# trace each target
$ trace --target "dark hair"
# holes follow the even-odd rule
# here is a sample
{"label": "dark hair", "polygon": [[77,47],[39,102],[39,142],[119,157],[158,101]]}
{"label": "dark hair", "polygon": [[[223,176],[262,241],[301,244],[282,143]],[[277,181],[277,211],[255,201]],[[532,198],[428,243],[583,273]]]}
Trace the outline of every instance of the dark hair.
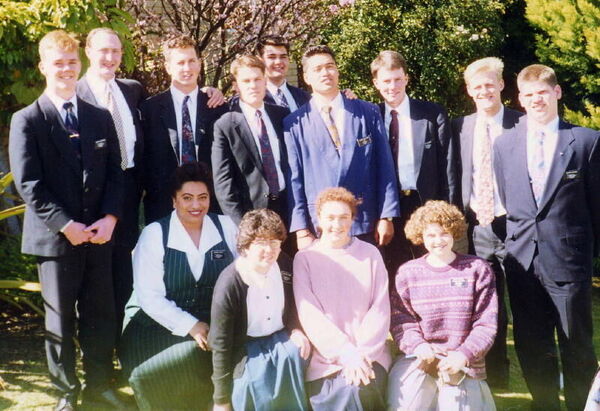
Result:
{"label": "dark hair", "polygon": [[180,49],[193,48],[195,52],[197,57],[200,57],[197,48],[197,42],[191,37],[187,35],[179,34],[170,37],[163,41],[162,46],[162,51],[164,59],[168,60],[170,53],[173,49]]}
{"label": "dark hair", "polygon": [[317,55],[322,54],[330,55],[336,63],[336,59],[335,54],[332,49],[325,45],[314,45],[305,50],[302,57],[302,63],[303,69],[305,69],[307,61],[310,57]]}
{"label": "dark hair", "polygon": [[212,191],[212,183],[210,174],[205,164],[196,162],[190,162],[182,165],[176,168],[171,177],[170,182],[170,189],[171,197],[175,198],[177,193],[186,182],[201,182],[206,184],[210,194]]}
{"label": "dark hair", "polygon": [[237,248],[240,254],[249,248],[251,243],[257,238],[272,239],[283,241],[287,238],[287,233],[284,225],[279,215],[274,211],[267,209],[257,209],[248,212],[244,215],[238,227]]}
{"label": "dark hair", "polygon": [[271,46],[284,47],[289,54],[289,43],[283,36],[275,35],[269,35],[260,39],[257,45],[256,51],[261,58],[266,46]]}

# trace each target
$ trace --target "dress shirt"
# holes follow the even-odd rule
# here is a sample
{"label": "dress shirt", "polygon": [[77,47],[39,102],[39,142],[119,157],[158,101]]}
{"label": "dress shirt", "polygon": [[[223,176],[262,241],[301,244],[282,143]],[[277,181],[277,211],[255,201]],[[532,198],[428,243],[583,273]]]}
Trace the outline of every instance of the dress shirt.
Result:
{"label": "dress shirt", "polygon": [[243,281],[248,285],[248,289],[246,299],[246,306],[251,309],[247,309],[247,335],[251,337],[260,337],[270,335],[284,328],[283,319],[283,313],[285,302],[281,273],[278,264],[274,263],[266,274],[261,274],[256,272],[250,267],[248,262],[244,257],[240,257],[236,262],[236,267]]}
{"label": "dress shirt", "polygon": [[284,81],[279,87],[267,81],[267,89],[272,95],[275,101],[277,101],[277,92],[280,88],[287,101],[289,108],[290,112],[293,112],[298,109],[298,107],[287,85],[287,81]]}
{"label": "dress shirt", "polygon": [[[285,190],[285,181],[281,167],[281,157],[280,142],[270,119],[264,108],[264,103],[259,109],[261,112],[262,118],[265,125],[276,166],[280,191]],[[239,104],[241,109],[252,132],[253,137],[257,148],[262,161],[261,147],[259,137],[260,130],[257,130],[256,123],[256,109],[247,104],[240,99]]]}
{"label": "dress shirt", "polygon": [[[165,251],[163,247],[162,230],[159,222],[154,222],[143,229],[133,254],[133,271],[135,296],[139,305],[147,315],[169,330],[175,335],[185,336],[198,320],[187,312],[176,306],[174,302],[166,298],[166,290],[163,279],[164,275],[163,259]],[[222,240],[216,227],[208,216],[204,217],[199,246],[197,248],[174,211],[171,213],[167,247],[184,252],[195,280],[200,279],[202,272],[207,251]],[[219,219],[222,225],[226,243],[232,253],[236,254],[236,242],[237,228],[229,217],[220,215]]]}
{"label": "dress shirt", "polygon": [[398,114],[399,125],[398,148],[398,158],[394,160],[397,165],[400,188],[403,190],[416,190],[416,172],[414,158],[414,147],[412,133],[412,127],[411,123],[409,98],[406,96],[398,107],[394,108],[385,103],[385,123],[386,131],[389,139],[389,129],[391,121],[391,110],[396,110]]}
{"label": "dress shirt", "polygon": [[190,96],[187,105],[189,111],[194,141],[197,150],[196,129],[197,103],[199,89],[196,87],[193,91],[188,94],[185,94],[173,86],[171,86],[170,89],[173,101],[176,118],[177,132],[179,148],[179,157],[181,160],[182,138],[182,107],[185,96]]}
{"label": "dress shirt", "polygon": [[[476,196],[477,188],[477,178],[479,162],[480,147],[481,143],[480,137],[485,135],[486,122],[490,127],[491,157],[493,163],[493,157],[494,143],[497,137],[503,133],[503,125],[504,108],[502,105],[499,112],[491,118],[483,115],[477,115],[476,123],[474,131],[473,141],[472,162],[472,183],[471,196],[469,202],[469,207],[473,210],[477,210],[477,200]],[[498,187],[493,166],[492,169],[492,174],[494,178],[493,184],[494,188],[494,216],[498,217],[506,214],[506,211],[502,205],[498,191]]]}
{"label": "dress shirt", "polygon": [[107,108],[105,99],[106,93],[106,87],[110,87],[114,100],[122,120],[123,129],[125,140],[125,145],[127,156],[127,168],[134,168],[134,158],[136,137],[136,133],[132,114],[128,104],[120,88],[114,78],[107,82],[99,77],[87,72],[85,76],[91,90],[95,97],[98,104],[103,107]]}
{"label": "dress shirt", "polygon": [[533,170],[535,145],[537,144],[537,138],[536,133],[540,131],[544,133],[543,147],[544,157],[544,187],[551,167],[558,140],[558,127],[559,119],[558,116],[556,118],[550,121],[544,126],[535,125],[529,120],[527,124],[527,153],[528,171],[530,176],[536,172]]}
{"label": "dress shirt", "polygon": [[[328,101],[319,95],[313,94],[315,101],[316,106],[319,111],[320,115],[324,118],[325,114],[323,113],[322,108],[327,105],[331,106],[331,114],[338,132],[341,143],[344,144],[345,137],[344,132],[344,127],[346,112],[344,105],[343,99],[341,93],[339,93],[332,101]],[[326,123],[327,125],[327,120],[323,119]]]}
{"label": "dress shirt", "polygon": [[65,103],[69,102],[73,104],[73,111],[74,115],[78,118],[78,112],[77,97],[74,93],[70,99],[66,100],[60,97],[46,92],[46,94],[56,108],[61,117],[63,124],[66,120],[67,112],[63,106]]}

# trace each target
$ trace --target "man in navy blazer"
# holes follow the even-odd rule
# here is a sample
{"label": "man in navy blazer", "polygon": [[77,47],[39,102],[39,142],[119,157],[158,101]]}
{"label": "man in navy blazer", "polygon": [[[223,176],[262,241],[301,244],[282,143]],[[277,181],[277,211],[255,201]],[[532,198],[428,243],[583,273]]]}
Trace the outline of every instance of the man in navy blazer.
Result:
{"label": "man in navy blazer", "polygon": [[[506,343],[508,320],[506,307],[504,303],[505,288],[505,278],[503,264],[505,256],[506,214],[499,198],[493,171],[493,143],[498,136],[514,127],[523,113],[502,106],[501,94],[504,84],[502,77],[504,63],[496,57],[486,57],[470,64],[465,70],[464,75],[468,93],[475,103],[477,112],[452,120],[453,142],[457,148],[457,172],[462,190],[461,201],[468,225],[469,252],[487,260],[494,271],[499,305],[497,334],[493,345],[486,355],[487,383],[494,388],[508,388],[509,378],[509,362]],[[482,191],[489,187],[489,192]]]}
{"label": "man in navy blazer", "polygon": [[353,224],[352,233],[381,246],[388,244],[394,234],[392,219],[399,215],[398,194],[393,162],[387,144],[379,110],[375,105],[358,99],[349,100],[340,93],[338,82],[339,75],[333,52],[326,46],[313,46],[305,52],[302,59],[305,81],[312,87],[313,97],[309,102],[284,119],[284,133],[290,168],[289,178],[287,182],[290,213],[290,232],[295,232],[299,249],[308,247],[317,234],[317,218],[315,206],[316,197],[323,189],[334,186],[341,186],[350,190],[362,201]]}
{"label": "man in navy blazer", "polygon": [[370,65],[374,84],[385,101],[378,106],[384,121],[386,136],[395,166],[395,176],[399,191],[399,198],[401,213],[400,217],[394,219],[394,237],[384,252],[385,262],[391,279],[393,279],[398,268],[404,262],[419,257],[425,253],[423,246],[416,246],[406,239],[404,232],[404,226],[414,211],[428,200],[442,200],[449,201],[453,198],[456,187],[453,152],[450,142],[450,128],[445,108],[437,104],[410,98],[406,94],[406,87],[409,80],[406,61],[400,53],[387,50],[379,53]]}
{"label": "man in navy blazer", "polygon": [[[146,225],[170,213],[173,207],[168,182],[176,167],[189,160],[201,162],[210,170],[210,162],[214,123],[227,109],[227,105],[223,103],[222,94],[214,89],[207,90],[198,88],[198,78],[200,71],[200,61],[195,48],[195,41],[185,35],[166,40],[163,45],[163,52],[166,70],[171,77],[171,85],[169,89],[148,99],[141,104],[142,120],[145,141],[144,150],[144,185],[146,192],[144,198],[144,209]],[[183,151],[186,146],[183,139],[184,128],[191,129],[193,144],[193,152],[187,153]]]}
{"label": "man in navy blazer", "polygon": [[505,268],[514,324],[515,348],[536,410],[559,410],[559,373],[555,331],[558,337],[566,402],[568,410],[582,410],[597,364],[592,340],[591,293],[592,259],[597,254],[600,237],[600,132],[566,123],[558,118],[558,100],[562,94],[552,68],[536,64],[525,68],[518,74],[519,99],[527,114],[516,127],[496,140],[494,165],[500,198],[507,212]]}
{"label": "man in navy blazer", "polygon": [[62,395],[54,410],[74,410],[77,406],[77,399],[81,386],[76,373],[76,350],[74,338],[78,338],[83,357],[85,380],[84,400],[116,408],[124,405],[110,388],[115,331],[115,314],[113,300],[113,291],[111,271],[112,235],[117,219],[121,216],[122,190],[122,174],[118,141],[110,113],[77,97],[75,93],[77,79],[81,68],[78,40],[60,29],[45,35],[40,42],[40,70],[46,79],[46,90],[36,101],[13,115],[10,128],[9,147],[10,162],[16,187],[27,206],[24,218],[22,252],[36,256],[45,309],[46,351],[51,380]]}

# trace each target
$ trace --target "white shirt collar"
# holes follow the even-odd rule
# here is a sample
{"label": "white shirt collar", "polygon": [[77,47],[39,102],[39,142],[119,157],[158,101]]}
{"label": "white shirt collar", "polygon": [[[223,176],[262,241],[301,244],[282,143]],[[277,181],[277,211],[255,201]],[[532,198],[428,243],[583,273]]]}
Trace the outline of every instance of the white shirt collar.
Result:
{"label": "white shirt collar", "polygon": [[280,86],[276,86],[276,85],[268,81],[267,82],[267,90],[274,96],[278,95],[277,94],[277,92],[280,88],[282,91],[283,92],[286,88],[287,90],[287,82],[285,79],[284,81]]}
{"label": "white shirt collar", "polygon": [[557,115],[555,118],[544,125],[540,125],[528,120],[527,124],[528,136],[534,136],[537,132],[542,131],[547,135],[551,134],[556,136],[558,133],[559,118]]}
{"label": "white shirt collar", "polygon": [[64,111],[63,106],[66,102],[71,102],[73,105],[73,111],[77,117],[78,110],[77,99],[76,93],[69,99],[65,100],[58,96],[45,91],[46,96],[50,99],[52,103],[60,114],[64,118],[65,109]]}
{"label": "white shirt collar", "polygon": [[261,289],[269,280],[272,284],[272,280],[282,276],[277,262],[273,263],[266,274],[257,273],[251,266],[248,260],[243,256],[239,256],[235,263],[236,269],[244,282],[249,286],[257,286]]}
{"label": "white shirt collar", "polygon": [[204,254],[211,248],[222,240],[220,235],[216,227],[209,216],[207,214],[203,220],[202,229],[200,238],[199,247],[197,248],[178,217],[175,209],[171,214],[169,226],[168,247],[174,249],[187,253],[197,253]]}
{"label": "white shirt collar", "polygon": [[390,106],[386,101],[385,106],[385,113],[386,117],[390,116],[391,110],[396,110],[399,116],[409,117],[410,115],[410,109],[409,98],[406,94],[404,98],[398,107],[394,108]]}
{"label": "white shirt collar", "polygon": [[240,107],[244,115],[247,119],[253,119],[255,118],[255,114],[257,110],[260,110],[262,115],[265,116],[264,103],[257,109],[244,102],[240,99],[239,102]]}
{"label": "white shirt collar", "polygon": [[196,105],[199,88],[197,87],[192,91],[188,94],[185,94],[181,91],[172,85],[171,84],[170,89],[174,103],[175,103],[176,107],[182,106],[185,96],[191,97],[189,103]]}
{"label": "white shirt collar", "polygon": [[490,117],[483,115],[477,114],[477,121],[480,122],[486,122],[490,124],[491,125],[502,125],[504,113],[504,107],[505,106],[501,105],[499,110],[498,111],[494,116]]}
{"label": "white shirt collar", "polygon": [[317,109],[321,112],[323,107],[327,105],[331,106],[332,111],[337,111],[343,109],[343,101],[341,91],[332,101],[328,101],[324,98],[316,94],[313,94],[313,98],[314,98]]}

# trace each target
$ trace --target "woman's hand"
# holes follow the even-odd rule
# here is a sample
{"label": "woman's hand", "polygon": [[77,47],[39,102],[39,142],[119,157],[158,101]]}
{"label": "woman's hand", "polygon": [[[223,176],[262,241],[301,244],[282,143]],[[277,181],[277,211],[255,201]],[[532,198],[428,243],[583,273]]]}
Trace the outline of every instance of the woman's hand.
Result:
{"label": "woman's hand", "polygon": [[418,368],[425,371],[428,367],[430,365],[436,360],[435,353],[431,345],[427,343],[423,343],[416,347],[413,353],[417,358],[419,362]]}
{"label": "woman's hand", "polygon": [[232,408],[230,403],[225,403],[227,404],[214,404],[213,409],[213,411],[232,411]]}
{"label": "woman's hand", "polygon": [[204,322],[199,321],[190,329],[189,333],[194,339],[202,350],[207,351],[209,350],[208,343],[207,339],[209,330],[209,325]]}
{"label": "woman's hand", "polygon": [[295,328],[290,335],[290,340],[298,347],[300,352],[300,356],[305,360],[307,360],[310,354],[311,350],[311,345],[308,339],[303,332]]}
{"label": "woman's hand", "polygon": [[358,386],[361,384],[368,385],[371,379],[376,377],[369,358],[358,355],[354,360],[345,363],[341,372],[345,379],[347,384]]}
{"label": "woman's hand", "polygon": [[438,369],[449,374],[455,374],[461,371],[465,367],[467,366],[468,360],[464,354],[458,351],[449,351],[444,359],[440,360],[438,365]]}

